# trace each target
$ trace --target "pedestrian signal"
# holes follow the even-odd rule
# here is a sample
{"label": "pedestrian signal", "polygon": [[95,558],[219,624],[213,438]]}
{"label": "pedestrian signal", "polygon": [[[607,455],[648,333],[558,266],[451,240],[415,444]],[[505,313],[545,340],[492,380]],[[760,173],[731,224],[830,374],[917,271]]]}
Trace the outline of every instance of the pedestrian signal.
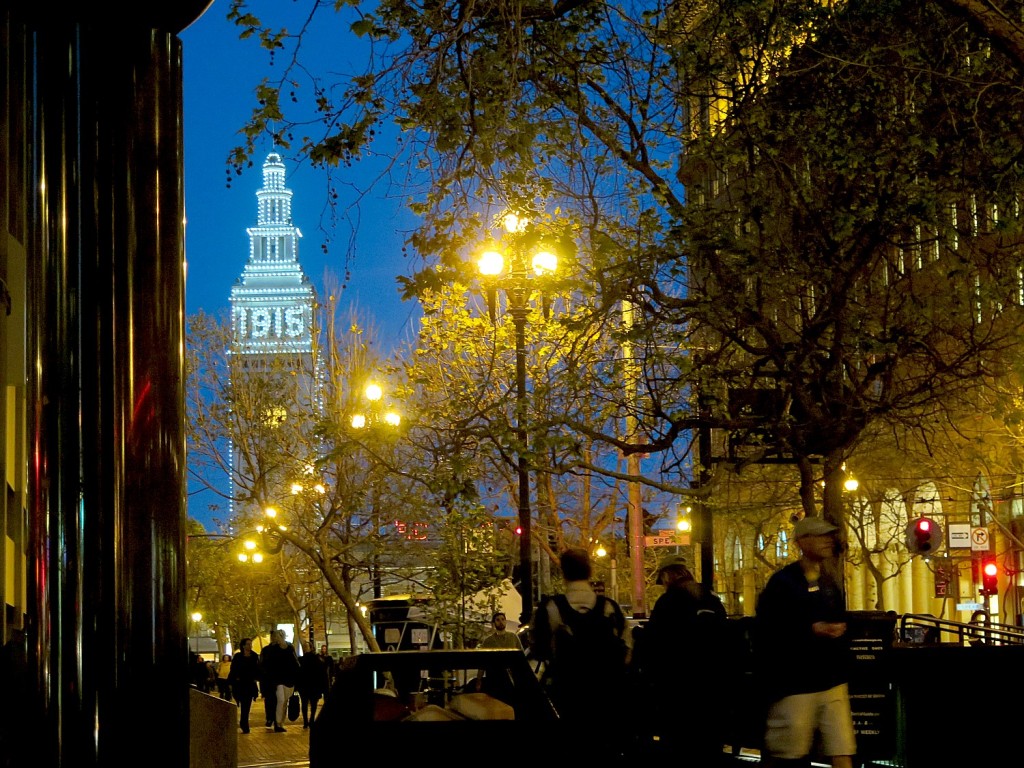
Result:
{"label": "pedestrian signal", "polygon": [[982,564],[982,581],[981,594],[985,596],[998,595],[998,567],[994,559],[985,559]]}
{"label": "pedestrian signal", "polygon": [[911,554],[932,554],[940,548],[942,541],[942,528],[938,523],[928,517],[921,517],[910,521],[906,530],[906,545]]}

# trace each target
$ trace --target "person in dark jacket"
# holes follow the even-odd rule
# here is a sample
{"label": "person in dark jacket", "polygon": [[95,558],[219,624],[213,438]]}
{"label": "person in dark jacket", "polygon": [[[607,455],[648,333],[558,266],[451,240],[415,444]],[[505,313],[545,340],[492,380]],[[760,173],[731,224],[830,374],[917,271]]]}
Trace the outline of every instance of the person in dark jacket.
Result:
{"label": "person in dark jacket", "polygon": [[801,552],[800,560],[783,567],[770,578],[757,602],[755,645],[759,673],[768,705],[763,753],[766,765],[797,764],[811,753],[816,734],[820,735],[822,750],[836,768],[851,768],[856,748],[848,688],[850,662],[844,593],[822,565],[837,553],[835,534],[838,529],[822,518],[802,518],[794,527],[793,538]]}
{"label": "person in dark jacket", "polygon": [[669,555],[660,561],[656,579],[665,591],[656,601],[649,618],[638,636],[630,666],[649,706],[638,708],[639,726],[644,732],[643,749],[653,757],[659,755],[708,768],[723,763],[724,709],[730,688],[722,678],[731,660],[727,658],[726,612],[720,599],[707,587],[696,582],[682,555]]}
{"label": "person in dark jacket", "polygon": [[266,697],[268,689],[274,691],[275,698],[273,727],[275,732],[283,732],[287,729],[284,726],[288,701],[298,683],[300,667],[293,645],[287,641],[285,631],[278,629],[271,633],[272,642],[266,647],[261,655],[261,683]]}
{"label": "person in dark jacket", "polygon": [[234,655],[231,661],[228,682],[233,695],[240,708],[240,718],[239,723],[242,733],[250,733],[249,718],[252,703],[258,695],[257,682],[259,678],[259,657],[252,649],[251,638],[243,638],[239,645],[239,649]]}
{"label": "person in dark jacket", "polygon": [[327,691],[328,683],[328,667],[321,656],[313,652],[311,643],[303,639],[302,646],[304,653],[300,660],[300,673],[298,687],[304,729],[309,728],[309,723],[315,720],[317,710],[320,700]]}

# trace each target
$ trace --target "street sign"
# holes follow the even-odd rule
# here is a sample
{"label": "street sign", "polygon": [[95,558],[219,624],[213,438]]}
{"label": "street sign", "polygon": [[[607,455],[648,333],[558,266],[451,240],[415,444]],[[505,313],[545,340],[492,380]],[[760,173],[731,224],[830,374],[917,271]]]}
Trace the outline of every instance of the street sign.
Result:
{"label": "street sign", "polygon": [[674,546],[688,546],[690,543],[690,534],[687,532],[681,532],[672,531],[658,535],[644,536],[645,547]]}
{"label": "street sign", "polygon": [[971,548],[971,527],[969,523],[950,523],[948,526],[948,546],[951,548]]}
{"label": "street sign", "polygon": [[971,529],[971,547],[972,551],[988,551],[990,547],[989,529],[982,527],[975,527]]}

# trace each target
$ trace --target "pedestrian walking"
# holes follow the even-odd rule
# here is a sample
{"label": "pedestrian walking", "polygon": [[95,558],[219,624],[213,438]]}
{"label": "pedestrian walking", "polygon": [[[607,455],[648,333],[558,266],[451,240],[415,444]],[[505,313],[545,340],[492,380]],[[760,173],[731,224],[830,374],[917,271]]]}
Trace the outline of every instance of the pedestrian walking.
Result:
{"label": "pedestrian walking", "polygon": [[251,638],[244,638],[240,641],[239,649],[231,660],[228,680],[233,695],[240,709],[239,725],[243,734],[250,733],[249,720],[252,703],[258,696],[257,682],[260,674],[259,663],[259,658],[252,648]]}
{"label": "pedestrian walking", "polygon": [[307,641],[303,640],[301,644],[304,652],[300,660],[300,672],[298,686],[298,692],[300,697],[303,728],[308,729],[310,723],[315,720],[319,703],[327,689],[328,679],[328,668],[320,655],[313,653],[311,644]]}
{"label": "pedestrian walking", "polygon": [[273,643],[276,630],[272,630],[269,636],[269,642],[259,652],[259,690],[264,702],[265,720],[265,725],[269,728],[273,727],[276,714],[276,685],[271,683],[265,675],[264,670],[268,664],[268,658],[272,652],[268,650]]}
{"label": "pedestrian walking", "polygon": [[217,667],[217,688],[221,698],[230,701],[232,697],[231,692],[229,679],[230,669],[232,658],[230,654],[222,654],[221,659]]}
{"label": "pedestrian walking", "polygon": [[623,716],[626,687],[626,658],[628,650],[628,630],[624,614],[615,600],[595,592],[590,583],[591,565],[588,552],[583,549],[568,549],[560,555],[560,565],[565,584],[563,593],[543,598],[534,612],[530,635],[531,655],[544,662],[543,683],[561,718],[571,723],[592,728],[596,722],[618,723],[618,727],[604,730],[600,739],[591,739],[595,752],[606,757],[620,755],[622,743],[617,743],[618,735],[625,732]]}
{"label": "pedestrian walking", "polygon": [[327,644],[322,644],[319,653],[319,655],[324,664],[327,674],[327,687],[324,693],[324,701],[326,701],[334,682],[334,678],[336,669],[336,663],[333,657],[330,653]]}
{"label": "pedestrian walking", "polygon": [[755,649],[758,671],[767,705],[763,756],[768,767],[804,759],[811,753],[816,736],[820,738],[821,750],[835,768],[852,768],[856,747],[848,690],[850,664],[844,593],[841,587],[823,567],[837,552],[836,527],[821,518],[802,518],[794,527],[793,538],[801,553],[800,559],[780,569],[770,578],[757,602],[755,629]]}
{"label": "pedestrian walking", "polygon": [[637,634],[631,661],[632,678],[636,683],[636,725],[641,753],[653,757],[663,756],[708,768],[723,763],[725,722],[723,713],[734,688],[728,684],[727,671],[731,666],[725,610],[721,600],[707,586],[697,583],[683,556],[674,554],[661,559],[655,579],[665,590],[655,603],[648,620]]}
{"label": "pedestrian walking", "polygon": [[266,699],[269,690],[274,692],[273,726],[274,732],[283,732],[287,729],[284,726],[288,702],[298,682],[300,669],[299,662],[292,644],[288,642],[284,631],[279,629],[271,632],[271,643],[262,650],[261,657],[261,686]]}

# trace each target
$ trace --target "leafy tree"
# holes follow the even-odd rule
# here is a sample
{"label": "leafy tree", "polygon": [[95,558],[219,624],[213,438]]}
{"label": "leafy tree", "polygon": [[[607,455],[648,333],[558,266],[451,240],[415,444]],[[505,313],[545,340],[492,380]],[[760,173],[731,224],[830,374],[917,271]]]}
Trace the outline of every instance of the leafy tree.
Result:
{"label": "leafy tree", "polygon": [[[817,513],[816,485],[825,478],[824,515],[843,523],[840,469],[870,424],[885,420],[908,427],[1002,373],[1018,348],[1019,298],[1020,89],[1005,73],[1016,63],[940,3],[699,0],[665,3],[495,2],[424,6],[388,1],[338,5],[357,15],[351,30],[374,43],[368,71],[329,86],[313,73],[311,85],[321,133],[287,114],[285,101],[304,87],[297,62],[286,64],[279,82],[262,84],[248,135],[266,131],[316,162],[341,169],[369,150],[387,120],[402,128],[400,150],[408,152],[424,192],[414,203],[423,223],[409,243],[431,265],[405,284],[409,294],[424,295],[441,284],[466,279],[465,253],[489,226],[489,209],[558,210],[579,251],[566,293],[589,299],[571,316],[576,339],[601,338],[636,349],[637,391],[622,391],[622,362],[590,367],[589,346],[563,364],[582,380],[577,399],[558,400],[566,417],[548,424],[547,439],[563,438],[567,472],[586,464],[581,434],[628,452],[665,451],[667,479],[682,480],[692,467],[688,437],[696,425],[722,430],[751,463],[778,454],[796,461],[805,514]],[[270,31],[235,2],[231,16],[272,50],[300,40]],[[750,414],[737,407],[736,393],[770,389],[765,408]],[[1012,32],[987,23],[984,34],[1012,44]],[[623,304],[638,309],[633,323],[618,323]],[[638,427],[624,438],[619,426],[627,415]],[[978,4],[956,2],[984,22]],[[252,147],[242,146],[235,159],[244,164]],[[596,399],[603,403],[597,419],[587,408]]]}

